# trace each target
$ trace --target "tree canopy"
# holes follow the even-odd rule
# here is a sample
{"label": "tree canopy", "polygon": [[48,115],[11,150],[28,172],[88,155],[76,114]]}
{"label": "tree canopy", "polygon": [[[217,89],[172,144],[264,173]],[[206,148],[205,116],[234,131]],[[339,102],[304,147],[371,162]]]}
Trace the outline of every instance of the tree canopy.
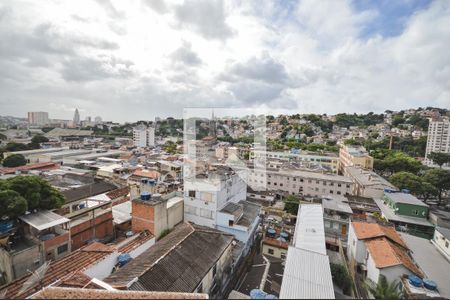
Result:
{"label": "tree canopy", "polygon": [[433,163],[437,165],[438,165],[441,169],[443,165],[446,164],[450,163],[450,153],[432,152],[426,156],[433,161]]}
{"label": "tree canopy", "polygon": [[37,176],[17,176],[4,180],[0,180],[0,213],[11,218],[16,217],[25,213],[26,210],[31,211],[37,209],[52,209],[61,207],[64,203],[64,196],[59,191],[54,188],[45,180]]}
{"label": "tree canopy", "polygon": [[4,167],[16,167],[26,165],[27,162],[24,156],[20,154],[14,154],[5,158],[2,163]]}

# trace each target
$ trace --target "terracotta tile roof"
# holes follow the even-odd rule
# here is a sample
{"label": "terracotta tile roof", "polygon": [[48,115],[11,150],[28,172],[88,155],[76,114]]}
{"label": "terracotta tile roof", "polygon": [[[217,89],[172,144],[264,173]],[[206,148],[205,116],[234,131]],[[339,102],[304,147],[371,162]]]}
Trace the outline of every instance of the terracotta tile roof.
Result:
{"label": "terracotta tile roof", "polygon": [[0,168],[0,174],[13,174],[17,171],[42,170],[41,171],[51,170],[60,168],[59,167],[59,165],[53,162],[41,162],[43,163],[28,164],[28,165],[10,168],[8,167]]}
{"label": "terracotta tile roof", "polygon": [[106,193],[107,196],[112,200],[116,199],[120,197],[124,197],[127,196],[130,191],[130,190],[129,186],[117,189],[116,189]]}
{"label": "terracotta tile roof", "polygon": [[367,248],[374,261],[377,268],[384,268],[397,265],[403,265],[412,272],[418,276],[423,277],[423,274],[414,263],[408,255],[405,249],[402,248],[385,237],[373,239],[365,242]]}
{"label": "terracotta tile roof", "polygon": [[153,170],[137,169],[132,174],[132,175],[142,177],[154,179],[160,178],[159,177],[162,175],[158,172]]}
{"label": "terracotta tile roof", "polygon": [[398,244],[408,250],[407,246],[400,236],[395,230],[395,228],[391,227],[383,226],[379,224],[375,223],[359,222],[351,222],[353,227],[356,235],[359,240],[363,240],[375,238],[380,237],[387,237],[392,241]]}
{"label": "terracotta tile roof", "polygon": [[[44,287],[65,276],[74,272],[83,270],[91,265],[96,263],[104,258],[114,251],[113,248],[100,243],[95,242],[75,251],[60,260],[55,261],[51,263],[42,281]],[[6,290],[5,298],[24,298],[30,296],[38,290],[38,287],[34,287],[22,293],[20,291],[23,285],[31,275],[28,274],[4,286],[0,287],[0,294]]]}
{"label": "terracotta tile roof", "polygon": [[144,231],[140,233],[138,237],[133,239],[128,243],[121,243],[121,245],[118,249],[119,252],[124,253],[128,253],[132,251],[146,242],[150,240],[155,237],[148,231]]}
{"label": "terracotta tile roof", "polygon": [[208,294],[192,293],[184,293],[162,292],[134,291],[121,291],[117,290],[113,291],[97,289],[79,289],[55,287],[50,287],[44,289],[33,297],[32,299],[208,299]]}
{"label": "terracotta tile roof", "polygon": [[93,279],[80,271],[77,271],[65,277],[59,282],[55,285],[59,287],[78,288],[100,289],[102,289],[102,287],[91,281]]}
{"label": "terracotta tile roof", "polygon": [[275,239],[267,237],[265,239],[264,237],[263,243],[268,245],[288,250],[289,244],[286,242],[285,242]]}

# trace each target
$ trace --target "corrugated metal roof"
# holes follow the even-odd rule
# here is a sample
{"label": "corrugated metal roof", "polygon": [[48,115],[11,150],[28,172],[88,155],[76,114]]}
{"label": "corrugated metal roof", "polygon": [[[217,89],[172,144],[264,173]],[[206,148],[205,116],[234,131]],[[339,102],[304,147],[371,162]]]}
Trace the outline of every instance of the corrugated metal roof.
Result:
{"label": "corrugated metal roof", "polygon": [[329,261],[328,256],[318,253],[292,247],[289,247],[280,295],[280,299],[334,299],[335,297]]}
{"label": "corrugated metal roof", "polygon": [[294,242],[295,247],[319,253],[326,255],[325,238],[324,226],[323,217],[323,212],[322,205],[318,204],[304,204],[299,206],[295,231]]}

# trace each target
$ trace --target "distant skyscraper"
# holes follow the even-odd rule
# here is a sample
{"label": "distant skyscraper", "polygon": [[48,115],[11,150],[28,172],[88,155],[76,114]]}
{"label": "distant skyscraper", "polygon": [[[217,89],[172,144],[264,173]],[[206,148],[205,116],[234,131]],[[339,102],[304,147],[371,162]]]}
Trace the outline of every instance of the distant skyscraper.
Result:
{"label": "distant skyscraper", "polygon": [[214,111],[212,111],[212,115],[211,119],[209,123],[209,135],[215,137],[216,137],[216,122],[214,114]]}
{"label": "distant skyscraper", "polygon": [[41,126],[45,125],[49,123],[48,112],[28,112],[28,123],[31,125],[37,125]]}
{"label": "distant skyscraper", "polygon": [[[431,119],[429,123],[427,143],[426,149],[425,164],[429,166],[433,166],[433,162],[427,157],[431,152],[435,152],[450,153],[450,119],[446,118],[436,117]],[[445,165],[444,166],[445,168],[450,167]]]}
{"label": "distant skyscraper", "polygon": [[80,123],[80,115],[78,109],[76,109],[74,114],[73,121],[74,125],[79,125]]}

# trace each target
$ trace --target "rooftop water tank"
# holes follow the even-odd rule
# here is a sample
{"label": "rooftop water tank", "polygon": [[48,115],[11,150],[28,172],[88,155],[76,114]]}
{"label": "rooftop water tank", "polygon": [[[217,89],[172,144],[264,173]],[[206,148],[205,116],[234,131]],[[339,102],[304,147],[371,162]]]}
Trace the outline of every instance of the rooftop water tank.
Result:
{"label": "rooftop water tank", "polygon": [[270,228],[267,230],[267,235],[270,237],[275,237],[276,233],[276,231],[274,229]]}
{"label": "rooftop water tank", "polygon": [[142,201],[149,201],[151,199],[151,195],[150,192],[146,191],[145,191],[141,192],[141,193],[140,197]]}
{"label": "rooftop water tank", "polygon": [[285,232],[281,232],[280,234],[281,238],[284,238],[282,239],[288,240],[289,238],[289,234]]}
{"label": "rooftop water tank", "polygon": [[416,287],[421,287],[422,285],[422,280],[417,276],[413,275],[409,275],[408,278],[410,284]]}
{"label": "rooftop water tank", "polygon": [[156,184],[156,180],[152,179],[148,179],[148,184],[153,185],[155,185]]}
{"label": "rooftop water tank", "polygon": [[250,295],[251,299],[265,299],[265,298],[267,294],[261,290],[259,289],[253,289],[250,291]]}
{"label": "rooftop water tank", "polygon": [[428,279],[424,279],[423,281],[424,287],[430,290],[436,290],[437,288],[437,284],[433,281]]}
{"label": "rooftop water tank", "polygon": [[143,184],[147,184],[148,183],[148,179],[144,178],[142,179],[141,180],[142,185]]}
{"label": "rooftop water tank", "polygon": [[409,194],[410,192],[410,190],[408,189],[402,189],[401,192],[404,193]]}
{"label": "rooftop water tank", "polygon": [[132,260],[132,259],[129,253],[123,253],[118,256],[118,262],[120,267],[124,266],[127,263]]}

